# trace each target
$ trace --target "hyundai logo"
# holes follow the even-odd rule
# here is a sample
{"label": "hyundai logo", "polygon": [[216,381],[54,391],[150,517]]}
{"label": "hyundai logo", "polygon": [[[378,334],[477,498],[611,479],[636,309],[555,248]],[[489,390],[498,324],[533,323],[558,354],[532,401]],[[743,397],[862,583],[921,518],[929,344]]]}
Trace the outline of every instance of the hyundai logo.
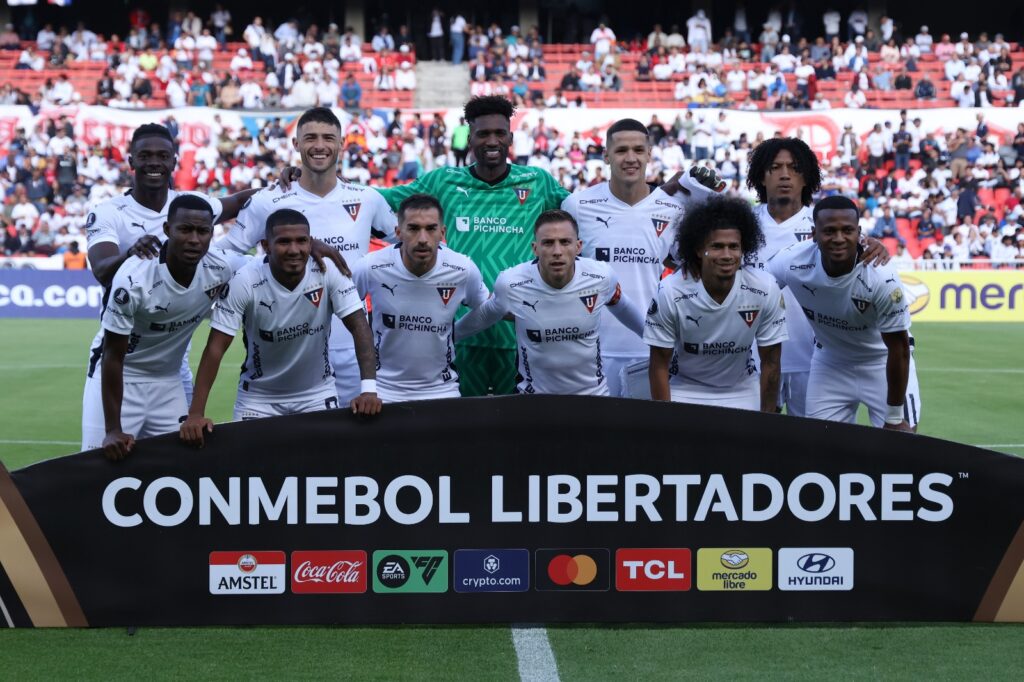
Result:
{"label": "hyundai logo", "polygon": [[800,570],[809,573],[824,573],[832,570],[835,566],[835,560],[832,556],[822,553],[811,553],[800,557],[797,561],[797,565]]}

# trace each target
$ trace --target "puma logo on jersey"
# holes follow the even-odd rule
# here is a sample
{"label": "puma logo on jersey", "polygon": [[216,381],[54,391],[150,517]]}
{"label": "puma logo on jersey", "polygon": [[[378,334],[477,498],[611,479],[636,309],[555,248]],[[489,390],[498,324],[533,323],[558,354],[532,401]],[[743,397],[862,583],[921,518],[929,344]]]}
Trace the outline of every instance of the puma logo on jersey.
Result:
{"label": "puma logo on jersey", "polygon": [[260,301],[258,306],[265,307],[269,310],[272,315],[273,313],[272,307],[274,303],[268,303],[264,301]]}
{"label": "puma logo on jersey", "polygon": [[538,300],[532,303],[529,302],[525,300],[522,301],[522,305],[529,307],[535,312],[537,312],[536,309],[536,304],[539,303],[539,298]]}
{"label": "puma logo on jersey", "polygon": [[469,197],[469,191],[467,188],[461,187],[460,186],[455,188],[455,192],[460,192],[465,195],[468,200]]}
{"label": "puma logo on jersey", "polygon": [[897,277],[893,276],[885,280],[885,283],[888,284],[895,283]]}
{"label": "puma logo on jersey", "polygon": [[607,218],[596,217],[596,221],[603,223],[606,228],[610,228],[610,224],[609,224],[612,217],[610,216]]}
{"label": "puma logo on jersey", "polygon": [[134,222],[130,222],[131,227],[135,227],[140,229],[145,230],[145,225],[141,223]]}
{"label": "puma logo on jersey", "polygon": [[457,287],[451,286],[449,287],[437,287],[436,289],[443,302],[445,306],[449,303]]}
{"label": "puma logo on jersey", "polygon": [[134,287],[135,285],[133,278],[131,275],[126,276],[128,277],[130,287]]}
{"label": "puma logo on jersey", "polygon": [[389,291],[393,296],[395,295],[395,291],[394,290],[397,286],[397,284],[393,285],[390,285],[382,283],[381,286],[385,289]]}
{"label": "puma logo on jersey", "polygon": [[695,324],[694,325],[699,327],[700,321],[701,320],[703,316],[700,316],[696,318],[692,317],[693,316],[686,315],[685,318],[687,321],[691,321]]}
{"label": "puma logo on jersey", "polygon": [[157,311],[165,313],[168,313],[168,306],[153,305],[153,312],[157,312]]}
{"label": "puma logo on jersey", "polygon": [[815,292],[816,292],[816,288],[812,288],[804,284],[800,285],[809,292],[810,292],[812,296],[816,295]]}

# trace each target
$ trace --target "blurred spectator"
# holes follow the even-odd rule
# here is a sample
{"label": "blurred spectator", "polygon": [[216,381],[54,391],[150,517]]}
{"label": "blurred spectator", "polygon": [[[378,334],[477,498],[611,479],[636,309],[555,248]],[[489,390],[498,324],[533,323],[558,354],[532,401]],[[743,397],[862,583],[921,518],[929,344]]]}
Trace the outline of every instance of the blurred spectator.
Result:
{"label": "blurred spectator", "polygon": [[348,74],[341,88],[341,95],[343,106],[351,113],[359,109],[362,96],[362,88],[355,78],[352,74]]}
{"label": "blurred spectator", "polygon": [[69,242],[67,249],[63,255],[63,265],[65,270],[84,270],[87,266],[87,258],[85,253],[81,251],[77,240],[73,240]]}
{"label": "blurred spectator", "polygon": [[696,13],[687,20],[687,28],[688,30],[687,41],[691,48],[706,52],[712,40],[712,27],[711,22],[703,9],[699,9]]}

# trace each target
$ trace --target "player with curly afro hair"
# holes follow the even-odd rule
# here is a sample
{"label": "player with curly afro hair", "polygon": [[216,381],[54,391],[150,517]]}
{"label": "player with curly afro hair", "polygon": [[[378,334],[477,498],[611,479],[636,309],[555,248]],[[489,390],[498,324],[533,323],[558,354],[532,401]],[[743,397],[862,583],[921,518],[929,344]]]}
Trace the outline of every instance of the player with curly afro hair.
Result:
{"label": "player with curly afro hair", "polygon": [[707,255],[709,246],[713,242],[717,242],[720,236],[713,233],[721,231],[736,231],[735,240],[740,250],[740,266],[749,265],[764,242],[763,234],[756,217],[746,201],[723,197],[713,197],[703,204],[691,208],[686,214],[678,229],[676,240],[676,252],[686,270],[695,278],[701,279],[703,258]]}
{"label": "player with curly afro hair", "polygon": [[[750,152],[747,180],[747,186],[756,192],[760,203],[768,205],[769,210],[778,222],[782,222],[803,207],[811,204],[814,196],[821,188],[821,169],[816,155],[804,141],[791,137],[775,137],[764,141]],[[788,215],[776,215],[775,204],[786,207]]]}

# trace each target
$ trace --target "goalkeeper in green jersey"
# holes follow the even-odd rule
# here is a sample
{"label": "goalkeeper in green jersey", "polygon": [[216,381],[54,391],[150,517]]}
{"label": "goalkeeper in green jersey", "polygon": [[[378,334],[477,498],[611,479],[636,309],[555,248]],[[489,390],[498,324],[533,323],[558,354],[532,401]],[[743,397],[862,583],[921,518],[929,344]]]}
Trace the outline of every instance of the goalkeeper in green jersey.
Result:
{"label": "goalkeeper in green jersey", "polygon": [[[515,107],[502,96],[475,97],[465,105],[464,114],[470,128],[469,146],[476,163],[467,167],[442,167],[425,174],[410,184],[379,190],[395,210],[406,197],[419,193],[431,194],[441,202],[448,226],[447,243],[452,250],[468,256],[478,266],[489,290],[500,271],[531,259],[532,225],[543,211],[559,208],[568,194],[546,170],[509,163],[508,154],[512,141],[511,120]],[[512,323],[503,322],[457,345],[456,361],[463,396],[514,393],[517,372],[515,335]]]}

